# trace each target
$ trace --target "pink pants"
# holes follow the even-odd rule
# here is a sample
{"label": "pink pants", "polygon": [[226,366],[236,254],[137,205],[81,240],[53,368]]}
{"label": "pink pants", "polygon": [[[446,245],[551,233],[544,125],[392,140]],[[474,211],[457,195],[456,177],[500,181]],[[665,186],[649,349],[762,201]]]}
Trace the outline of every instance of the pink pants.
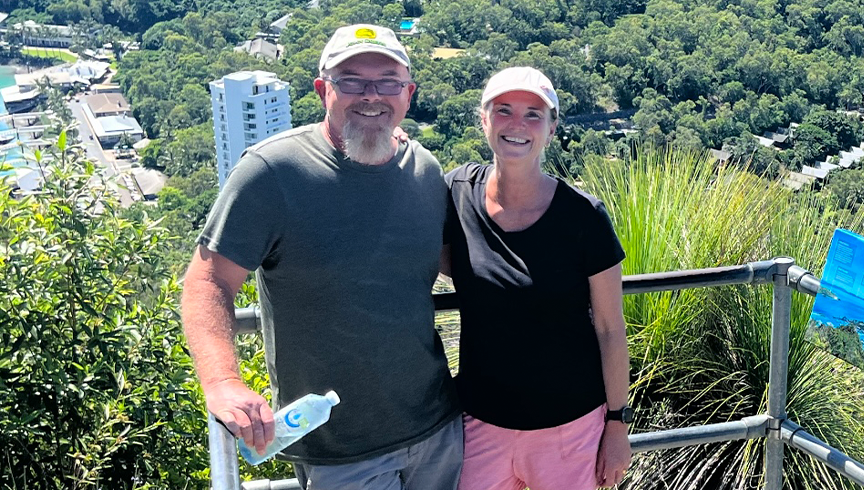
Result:
{"label": "pink pants", "polygon": [[594,490],[598,488],[595,473],[597,454],[605,423],[606,404],[572,422],[552,428],[526,431],[505,429],[478,420],[467,414],[463,414],[464,440],[464,461],[458,490],[522,490],[528,486],[532,490]]}

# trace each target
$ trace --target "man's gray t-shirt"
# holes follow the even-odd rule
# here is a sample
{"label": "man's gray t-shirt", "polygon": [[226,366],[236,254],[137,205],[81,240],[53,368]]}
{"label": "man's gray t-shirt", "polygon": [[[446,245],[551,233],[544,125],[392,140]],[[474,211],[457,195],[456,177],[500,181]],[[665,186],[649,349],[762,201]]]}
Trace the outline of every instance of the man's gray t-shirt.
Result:
{"label": "man's gray t-shirt", "polygon": [[333,388],[343,401],[333,409],[330,421],[284,451],[285,458],[313,464],[340,464],[375,457],[425,439],[460,413],[440,338],[435,331],[431,289],[438,270],[447,193],[440,166],[431,154],[416,142],[402,143],[393,159],[384,165],[368,166],[351,161],[327,143],[318,124],[286,131],[247,150],[223,187],[198,242],[243,267],[257,272],[267,365],[276,409],[310,392],[322,394]]}

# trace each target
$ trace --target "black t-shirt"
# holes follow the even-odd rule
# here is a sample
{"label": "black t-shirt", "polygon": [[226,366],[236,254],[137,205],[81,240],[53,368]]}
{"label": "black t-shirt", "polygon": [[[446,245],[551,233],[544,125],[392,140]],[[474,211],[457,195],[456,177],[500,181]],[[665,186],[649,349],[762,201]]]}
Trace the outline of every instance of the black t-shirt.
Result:
{"label": "black t-shirt", "polygon": [[529,430],[553,427],[572,421],[592,411],[606,401],[598,341],[590,315],[589,277],[623,261],[624,253],[601,201],[559,180],[553,199],[547,211],[529,228],[516,232],[504,232],[487,214],[485,206],[486,183],[493,166],[468,164],[451,172],[445,177],[450,188],[451,208],[445,230],[445,241],[451,244],[453,281],[460,298],[461,328],[459,373],[456,381],[463,407],[467,413],[487,423],[510,429]]}

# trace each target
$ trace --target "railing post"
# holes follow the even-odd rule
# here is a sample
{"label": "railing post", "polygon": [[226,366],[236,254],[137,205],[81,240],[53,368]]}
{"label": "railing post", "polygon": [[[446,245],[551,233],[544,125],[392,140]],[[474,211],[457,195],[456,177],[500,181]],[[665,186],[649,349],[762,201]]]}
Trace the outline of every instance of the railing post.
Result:
{"label": "railing post", "polygon": [[783,490],[783,471],[784,443],[780,437],[781,424],[786,418],[786,408],[789,342],[791,319],[791,289],[788,282],[788,270],[794,263],[793,259],[785,257],[774,258],[776,267],[773,277],[773,291],[770,366],[767,410],[770,417],[766,445],[765,470],[765,490]]}
{"label": "railing post", "polygon": [[239,465],[235,439],[231,433],[208,412],[208,429],[209,445],[211,490],[240,490]]}

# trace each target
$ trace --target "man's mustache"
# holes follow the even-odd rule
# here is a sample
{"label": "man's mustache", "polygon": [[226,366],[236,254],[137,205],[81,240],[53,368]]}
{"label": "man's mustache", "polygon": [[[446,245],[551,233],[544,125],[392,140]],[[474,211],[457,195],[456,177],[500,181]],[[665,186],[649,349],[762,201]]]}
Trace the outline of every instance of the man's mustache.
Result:
{"label": "man's mustache", "polygon": [[359,102],[349,106],[348,110],[360,112],[374,112],[378,111],[385,112],[393,112],[392,106],[386,103],[382,102],[369,103],[363,102]]}

